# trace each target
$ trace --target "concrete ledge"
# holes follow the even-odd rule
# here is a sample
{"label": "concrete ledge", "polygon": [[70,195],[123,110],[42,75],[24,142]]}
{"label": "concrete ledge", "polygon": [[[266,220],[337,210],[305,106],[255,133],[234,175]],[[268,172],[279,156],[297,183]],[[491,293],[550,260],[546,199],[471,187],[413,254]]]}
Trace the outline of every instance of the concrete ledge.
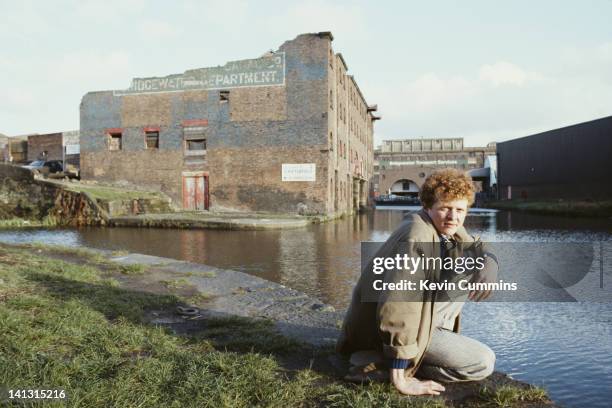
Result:
{"label": "concrete ledge", "polygon": [[148,273],[132,278],[142,286],[160,280],[182,278],[209,299],[197,305],[206,315],[233,315],[245,317],[264,318],[273,320],[281,333],[291,338],[317,346],[334,344],[339,334],[339,327],[344,314],[315,298],[298,291],[273,282],[238,271],[222,269],[200,264],[141,254],[129,254],[124,256],[110,257],[111,261],[128,265],[148,265]]}
{"label": "concrete ledge", "polygon": [[303,219],[257,218],[220,218],[212,216],[208,217],[202,216],[198,218],[183,216],[179,214],[162,214],[154,216],[151,214],[146,215],[115,217],[110,219],[110,226],[117,227],[141,227],[156,228],[201,229],[245,230],[257,230],[280,229],[304,227],[313,223],[311,219]]}
{"label": "concrete ledge", "polygon": [[274,214],[248,213],[232,213],[185,212],[181,213],[146,214],[131,216],[112,217],[109,222],[109,226],[120,227],[132,227],[165,228],[243,230],[261,230],[298,228],[330,221],[341,217],[340,215],[328,216],[305,216]]}

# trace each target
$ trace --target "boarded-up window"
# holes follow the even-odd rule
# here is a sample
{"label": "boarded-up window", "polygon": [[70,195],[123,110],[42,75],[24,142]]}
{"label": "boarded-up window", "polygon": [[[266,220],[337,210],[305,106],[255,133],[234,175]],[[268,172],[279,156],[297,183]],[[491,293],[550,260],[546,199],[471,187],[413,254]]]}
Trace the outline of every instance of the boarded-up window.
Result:
{"label": "boarded-up window", "polygon": [[207,146],[206,127],[184,127],[183,131],[184,135],[184,156],[204,156],[206,153]]}
{"label": "boarded-up window", "polygon": [[147,131],[146,133],[145,131],[145,136],[146,148],[149,149],[158,149],[159,147],[159,132],[157,131]]}
{"label": "boarded-up window", "polygon": [[206,139],[194,139],[192,140],[187,140],[187,150],[192,151],[205,151],[206,149]]}
{"label": "boarded-up window", "polygon": [[122,134],[120,133],[110,133],[109,136],[109,150],[112,151],[117,151],[122,149]]}

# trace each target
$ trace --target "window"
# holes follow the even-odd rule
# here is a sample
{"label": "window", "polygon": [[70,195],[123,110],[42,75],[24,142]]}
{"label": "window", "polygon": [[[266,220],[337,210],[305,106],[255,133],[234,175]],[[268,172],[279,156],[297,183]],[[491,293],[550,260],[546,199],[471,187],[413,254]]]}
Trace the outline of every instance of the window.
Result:
{"label": "window", "polygon": [[201,126],[187,126],[183,128],[184,148],[184,156],[205,156],[206,154],[207,145],[206,128]]}
{"label": "window", "polygon": [[333,93],[330,89],[329,97],[330,109],[334,110],[333,109]]}
{"label": "window", "polygon": [[206,139],[189,139],[191,140],[187,140],[187,150],[190,151],[205,151],[206,149]]}
{"label": "window", "polygon": [[159,132],[157,131],[146,131],[145,134],[145,138],[146,148],[149,149],[158,149],[159,147]]}
{"label": "window", "polygon": [[115,151],[122,150],[122,133],[109,133],[109,150],[111,151]]}
{"label": "window", "polygon": [[226,90],[223,90],[219,92],[219,98],[220,102],[227,102],[229,101],[230,91]]}

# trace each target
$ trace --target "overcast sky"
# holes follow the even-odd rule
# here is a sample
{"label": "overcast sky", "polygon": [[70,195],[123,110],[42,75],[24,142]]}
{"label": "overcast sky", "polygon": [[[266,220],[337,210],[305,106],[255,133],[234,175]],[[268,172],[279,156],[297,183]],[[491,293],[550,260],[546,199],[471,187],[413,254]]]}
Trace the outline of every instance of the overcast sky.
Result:
{"label": "overcast sky", "polygon": [[128,88],[133,77],[162,76],[194,68],[221,65],[230,60],[255,58],[304,32],[332,31],[334,51],[341,52],[369,104],[377,103],[383,119],[375,124],[376,145],[382,140],[421,137],[464,137],[468,146],[482,145],[612,115],[612,0],[568,1],[382,1],[182,1],[116,0],[94,1],[0,1],[0,133],[11,135],[79,129],[79,100],[88,91]]}

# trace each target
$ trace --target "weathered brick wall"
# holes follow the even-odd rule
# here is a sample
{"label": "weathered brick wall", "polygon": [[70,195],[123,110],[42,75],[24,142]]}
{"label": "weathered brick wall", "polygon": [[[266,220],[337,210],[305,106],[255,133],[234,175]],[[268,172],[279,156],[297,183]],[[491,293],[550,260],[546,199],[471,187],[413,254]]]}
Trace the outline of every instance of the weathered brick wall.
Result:
{"label": "weathered brick wall", "polygon": [[45,150],[47,153],[46,160],[62,160],[63,153],[62,138],[62,133],[54,133],[52,134],[34,135],[28,136],[27,145],[27,160],[32,161],[42,158],[42,154]]}
{"label": "weathered brick wall", "polygon": [[8,178],[21,183],[30,183],[34,181],[34,177],[32,171],[18,166],[7,164],[0,164],[0,181]]}
{"label": "weathered brick wall", "polygon": [[134,127],[137,128],[148,125],[169,126],[173,125],[173,113],[171,108],[173,99],[178,99],[171,93],[161,93],[157,94],[149,94],[129,95],[123,96],[123,102],[121,106],[121,116],[122,120],[121,127],[130,128]]}
{"label": "weathered brick wall", "polygon": [[[327,164],[326,156],[308,147],[267,147],[251,150],[236,148],[218,148],[210,155],[209,166],[214,170],[210,179],[212,210],[237,210],[270,211],[289,213],[296,213],[303,207],[304,212],[321,214],[326,212],[326,199],[327,189],[326,178],[322,174]],[[282,163],[305,163],[316,163],[316,182],[292,181],[281,181]]]}
{"label": "weathered brick wall", "polygon": [[360,92],[352,76],[347,75],[347,68],[341,54],[334,54],[330,47],[329,52],[328,81],[329,107],[328,136],[330,148],[334,150],[330,156],[330,167],[336,175],[330,176],[330,211],[349,212],[356,210],[358,205],[366,203],[369,190],[373,167],[373,128],[371,118],[367,111],[367,104]]}
{"label": "weathered brick wall", "polygon": [[[330,45],[329,36],[303,35],[283,44],[278,50],[285,52],[286,72],[284,85],[229,89],[229,101],[221,101],[219,90],[209,90],[117,96],[112,91],[87,93],[81,102],[81,166],[83,179],[124,180],[150,186],[158,186],[180,204],[182,200],[181,171],[208,171],[211,208],[279,212],[296,212],[298,204],[305,204],[310,212],[334,213],[333,190],[327,183],[334,178],[333,155],[329,150],[328,72]],[[183,123],[192,120],[206,120],[207,151],[205,159],[184,158]],[[316,163],[316,182],[281,182],[281,167],[283,163]],[[159,150],[145,150],[144,127],[160,127]],[[107,129],[122,129],[122,151],[108,152]],[[348,208],[350,189],[348,153],[340,176],[344,185],[342,210]]]}
{"label": "weathered brick wall", "polygon": [[283,121],[287,120],[287,95],[285,87],[266,87],[265,91],[260,88],[239,88],[231,90],[229,107],[230,111],[230,118],[232,122],[265,121]]}
{"label": "weathered brick wall", "polygon": [[110,182],[124,181],[152,189],[160,190],[168,195],[177,203],[181,203],[182,192],[181,175],[183,164],[183,158],[182,151],[172,150],[131,150],[113,151],[91,152],[81,154],[81,175],[82,179],[96,180]]}

